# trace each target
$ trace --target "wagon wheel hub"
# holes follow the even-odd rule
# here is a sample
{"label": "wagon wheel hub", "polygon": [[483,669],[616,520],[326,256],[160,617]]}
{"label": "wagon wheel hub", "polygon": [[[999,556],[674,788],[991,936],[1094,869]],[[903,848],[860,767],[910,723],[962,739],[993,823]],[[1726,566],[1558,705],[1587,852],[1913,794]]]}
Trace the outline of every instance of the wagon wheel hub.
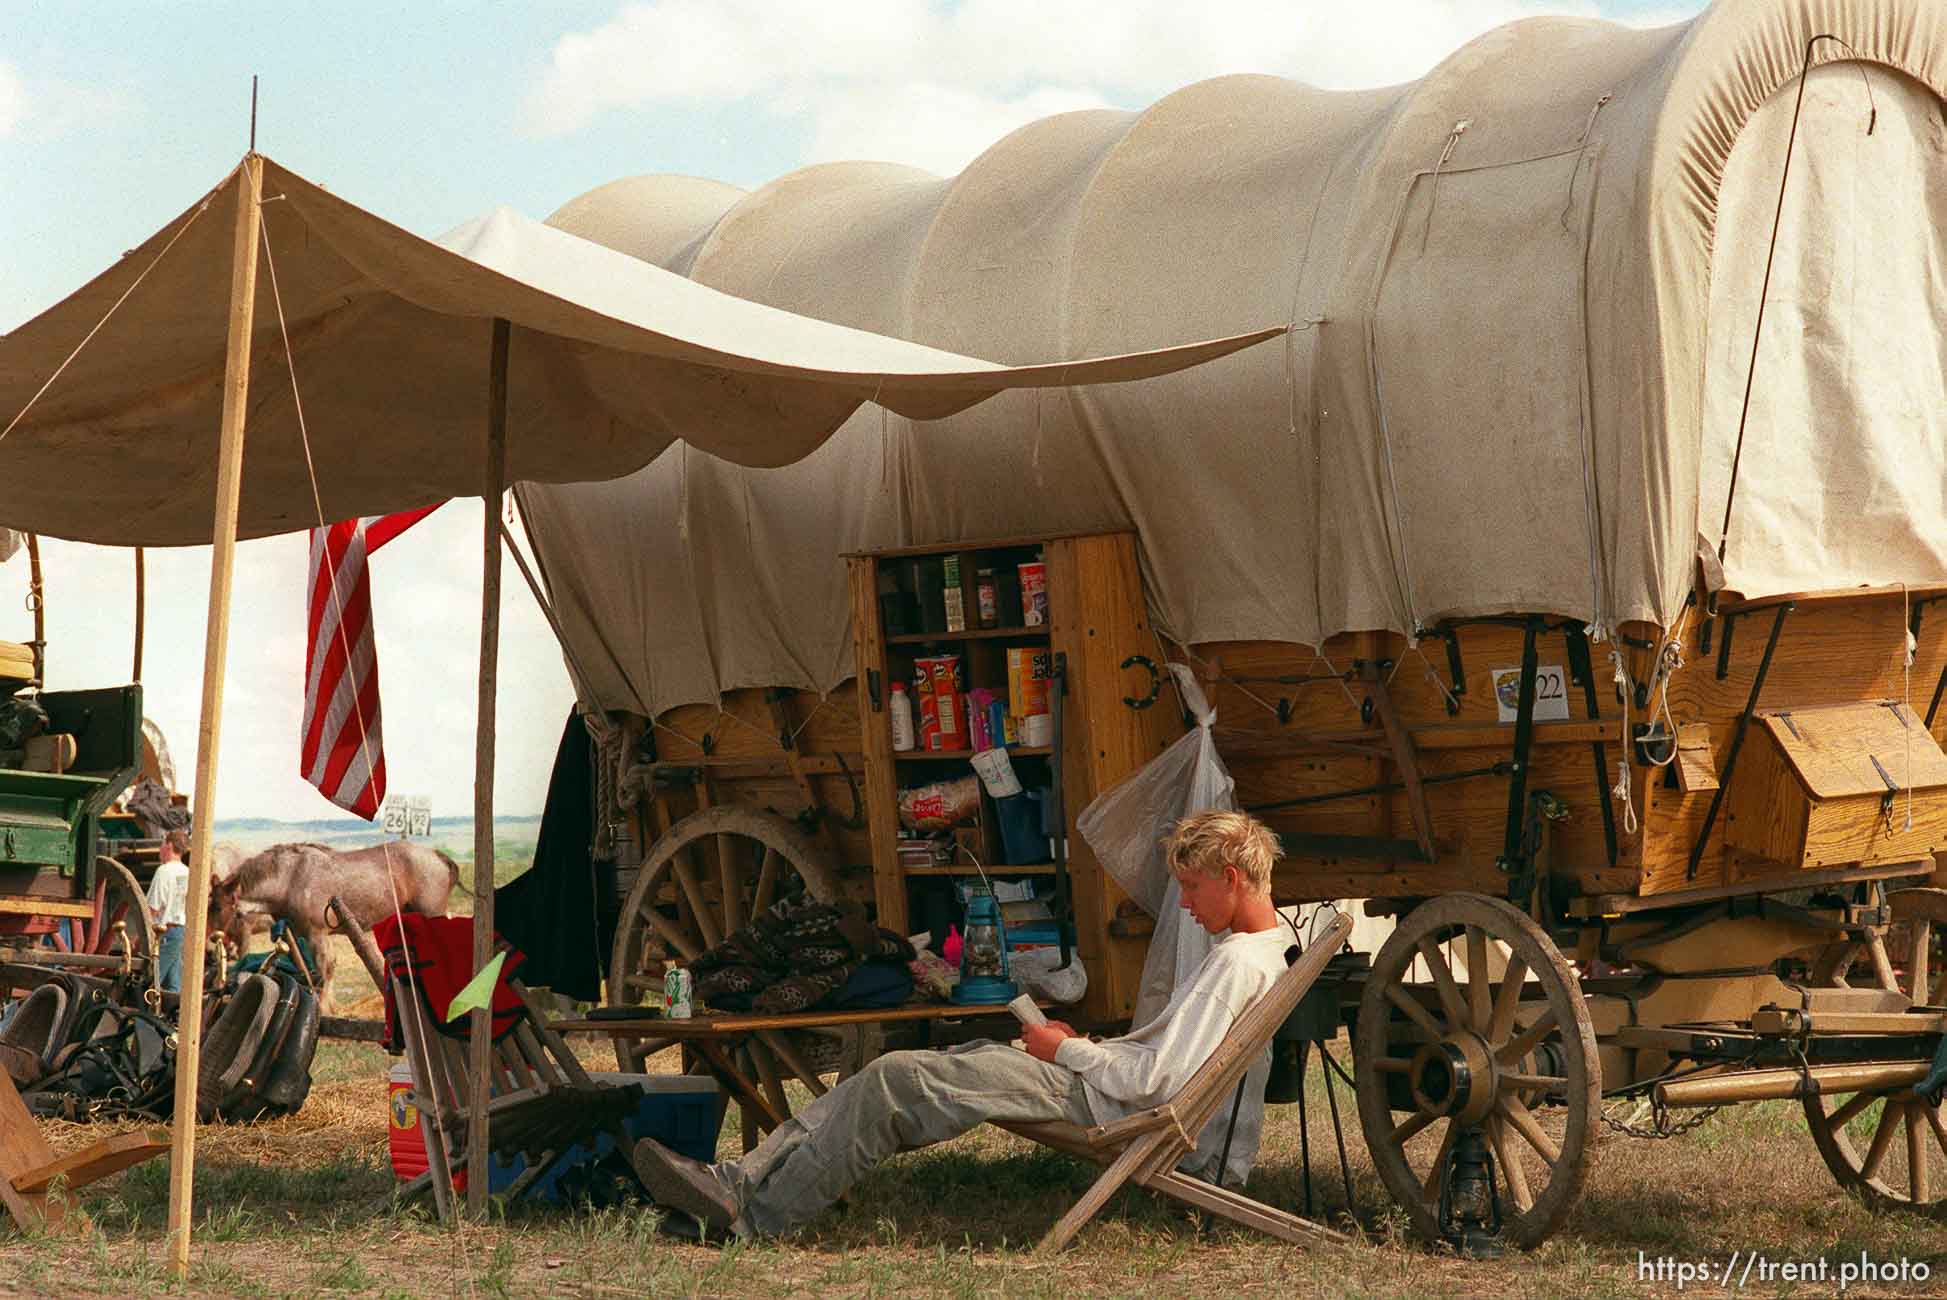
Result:
{"label": "wagon wheel hub", "polygon": [[1422,1111],[1452,1118],[1464,1126],[1477,1125],[1493,1111],[1500,1088],[1500,1068],[1493,1052],[1479,1035],[1468,1030],[1424,1046],[1413,1056],[1409,1076],[1414,1100]]}

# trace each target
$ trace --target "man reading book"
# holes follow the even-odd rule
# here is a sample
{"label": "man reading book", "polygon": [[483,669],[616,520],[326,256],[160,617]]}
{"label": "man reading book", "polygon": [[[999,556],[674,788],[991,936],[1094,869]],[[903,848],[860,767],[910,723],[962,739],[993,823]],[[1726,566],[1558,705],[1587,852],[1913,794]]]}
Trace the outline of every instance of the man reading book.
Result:
{"label": "man reading book", "polygon": [[688,1213],[708,1228],[764,1237],[794,1230],[834,1203],[859,1177],[894,1153],[949,1140],[987,1121],[1102,1124],[1170,1100],[1214,1051],[1239,1015],[1284,973],[1291,940],[1270,900],[1270,874],[1279,851],[1274,834],[1245,813],[1212,810],[1186,818],[1175,827],[1166,847],[1169,866],[1181,888],[1181,905],[1206,932],[1224,936],[1155,1018],[1122,1037],[1094,1042],[1060,1021],[1022,1025],[1022,1051],[1009,1044],[979,1041],[948,1051],[905,1051],[886,1054],[800,1111],[739,1161],[708,1165],[686,1158],[650,1138],[638,1142],[633,1154],[635,1169],[657,1203]]}

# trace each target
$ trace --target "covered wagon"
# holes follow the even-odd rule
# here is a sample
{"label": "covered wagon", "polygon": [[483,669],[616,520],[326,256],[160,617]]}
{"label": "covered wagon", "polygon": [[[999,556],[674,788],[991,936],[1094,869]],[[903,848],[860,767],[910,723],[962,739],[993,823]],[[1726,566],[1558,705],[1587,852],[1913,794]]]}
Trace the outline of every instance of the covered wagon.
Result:
{"label": "covered wagon", "polygon": [[[1936,305],[1947,261],[1947,14],[1925,0],[1723,0],[1689,23],[1651,31],[1551,18],[1491,31],[1409,86],[1337,94],[1257,75],[1194,84],[1142,111],[1073,112],[1017,130],[952,179],[881,163],[815,165],[752,192],[680,176],[623,179],[563,206],[552,223],[740,297],[1005,363],[1092,356],[1288,321],[1286,338],[1174,375],[1120,386],[1015,392],[943,420],[864,407],[821,445],[754,439],[722,457],[678,444],[628,479],[518,488],[585,707],[600,717],[617,857],[635,870],[611,969],[611,999],[640,1001],[653,968],[731,927],[795,872],[815,892],[871,899],[886,925],[913,925],[936,876],[976,870],[901,857],[898,792],[965,772],[971,745],[895,750],[890,688],[950,654],[966,689],[1004,686],[1010,649],[1046,654],[1057,668],[1059,740],[1017,737],[1016,769],[1062,793],[1044,861],[984,864],[1002,879],[1053,878],[1089,978],[1086,1014],[1107,1023],[1132,1011],[1145,923],[1072,829],[1077,812],[1180,736],[1187,721],[1156,674],[1179,662],[1211,692],[1238,799],[1282,832],[1281,902],[1357,897],[1397,920],[1351,1003],[1362,1125],[1383,1181],[1428,1234],[1455,1149],[1486,1150],[1513,1238],[1532,1244],[1559,1226],[1581,1189],[1608,1100],[1650,1097],[1656,1109],[1796,1097],[1838,1182],[1876,1204],[1939,1212],[1947,1197],[1947,1139],[1937,1090],[1917,1092],[1943,1032],[1934,855],[1947,848],[1947,762],[1938,739],[1947,666],[1947,354]],[[962,576],[1045,565],[1048,621],[929,621],[938,590],[923,561],[952,559]]]}

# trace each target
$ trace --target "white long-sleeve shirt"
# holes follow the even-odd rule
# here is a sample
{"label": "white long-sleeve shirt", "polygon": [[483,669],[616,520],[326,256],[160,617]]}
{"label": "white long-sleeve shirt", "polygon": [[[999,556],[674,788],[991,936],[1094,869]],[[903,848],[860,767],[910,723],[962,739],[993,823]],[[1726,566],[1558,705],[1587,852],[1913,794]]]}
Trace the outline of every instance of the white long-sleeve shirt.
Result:
{"label": "white long-sleeve shirt", "polygon": [[1240,1015],[1286,971],[1285,953],[1294,943],[1290,931],[1279,925],[1258,933],[1231,934],[1213,947],[1188,982],[1179,986],[1158,1016],[1125,1036],[1098,1043],[1082,1038],[1067,1038],[1058,1046],[1055,1062],[1080,1074],[1091,1112],[1100,1124],[1170,1101],[1209,1058]]}

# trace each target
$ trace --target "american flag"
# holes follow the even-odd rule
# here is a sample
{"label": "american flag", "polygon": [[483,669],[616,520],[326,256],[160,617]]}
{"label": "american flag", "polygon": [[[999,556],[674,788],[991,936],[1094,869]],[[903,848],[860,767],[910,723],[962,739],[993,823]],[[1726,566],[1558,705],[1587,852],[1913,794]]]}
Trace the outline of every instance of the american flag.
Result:
{"label": "american flag", "polygon": [[374,818],[385,794],[386,780],[380,721],[379,681],[373,637],[367,557],[436,508],[432,506],[396,514],[352,519],[310,530],[308,639],[300,763],[303,776],[331,801],[368,820]]}

